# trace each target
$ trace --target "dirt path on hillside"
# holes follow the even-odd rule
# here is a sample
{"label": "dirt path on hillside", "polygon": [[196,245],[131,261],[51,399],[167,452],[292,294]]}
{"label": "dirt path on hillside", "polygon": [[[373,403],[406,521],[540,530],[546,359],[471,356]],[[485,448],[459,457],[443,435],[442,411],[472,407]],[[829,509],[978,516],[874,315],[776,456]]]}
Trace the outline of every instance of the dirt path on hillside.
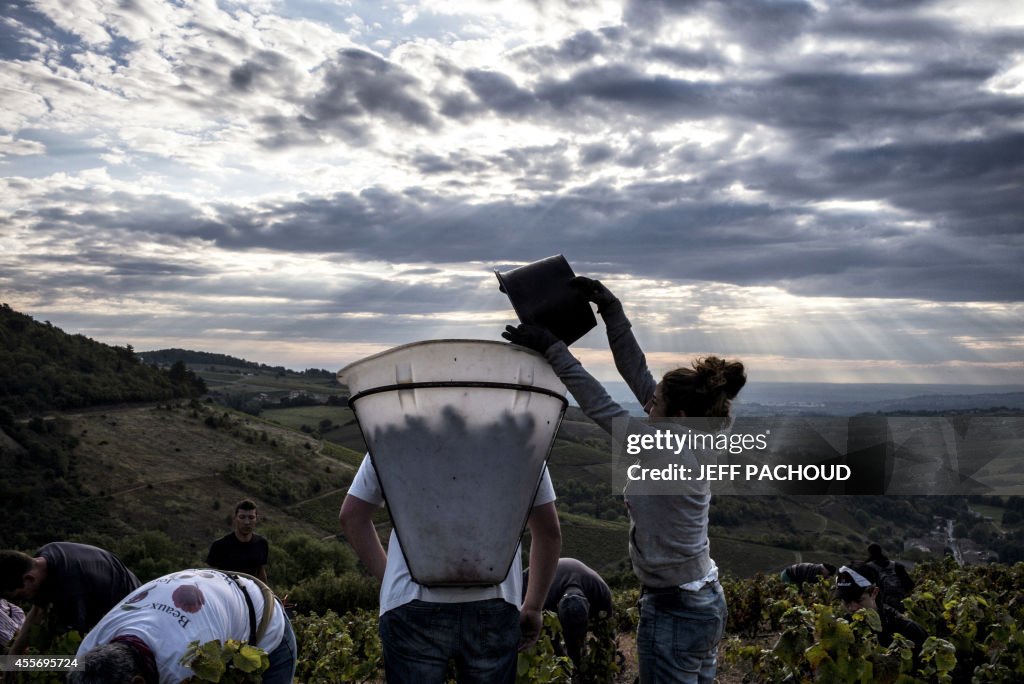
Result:
{"label": "dirt path on hillside", "polygon": [[309,498],[296,502],[285,507],[286,510],[296,508],[305,504],[340,493],[347,492],[348,487],[342,487],[330,490]]}

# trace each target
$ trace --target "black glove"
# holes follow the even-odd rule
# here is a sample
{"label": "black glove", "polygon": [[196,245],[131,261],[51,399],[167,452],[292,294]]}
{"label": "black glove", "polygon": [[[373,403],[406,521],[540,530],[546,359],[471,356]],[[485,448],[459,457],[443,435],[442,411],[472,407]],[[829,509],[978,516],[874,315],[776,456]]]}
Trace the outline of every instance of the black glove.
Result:
{"label": "black glove", "polygon": [[502,333],[502,337],[513,343],[542,353],[560,339],[545,327],[529,324],[521,324],[517,327],[510,325],[506,326],[506,330]]}
{"label": "black glove", "polygon": [[576,276],[570,281],[570,285],[589,301],[597,305],[598,313],[603,313],[619,302],[613,293],[598,280],[588,278],[581,276]]}

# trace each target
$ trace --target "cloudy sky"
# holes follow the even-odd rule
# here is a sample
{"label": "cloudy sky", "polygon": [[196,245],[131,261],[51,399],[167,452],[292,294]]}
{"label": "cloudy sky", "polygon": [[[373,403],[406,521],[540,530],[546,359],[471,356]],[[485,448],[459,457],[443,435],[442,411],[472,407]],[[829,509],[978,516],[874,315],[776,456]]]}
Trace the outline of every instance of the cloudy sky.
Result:
{"label": "cloudy sky", "polygon": [[[332,369],[395,344],[441,337],[495,338],[514,315],[492,272],[564,253],[576,272],[602,278],[623,300],[656,371],[709,351],[742,358],[758,381],[1023,383],[1024,372],[1024,3],[999,0],[478,0],[252,0],[0,0],[0,301],[65,330],[141,350],[175,346],[232,354],[265,363]],[[604,379],[613,378],[600,328],[573,348]]]}

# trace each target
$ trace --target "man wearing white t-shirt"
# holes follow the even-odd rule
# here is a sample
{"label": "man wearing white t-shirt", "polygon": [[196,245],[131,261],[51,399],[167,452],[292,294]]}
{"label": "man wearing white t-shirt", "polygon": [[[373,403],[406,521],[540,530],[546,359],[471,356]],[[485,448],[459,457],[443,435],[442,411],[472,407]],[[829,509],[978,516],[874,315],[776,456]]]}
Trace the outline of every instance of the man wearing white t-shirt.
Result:
{"label": "man wearing white t-shirt", "polygon": [[339,513],[342,530],[364,564],[382,584],[380,595],[380,629],[387,682],[413,682],[427,684],[444,682],[449,660],[454,659],[460,682],[500,683],[515,681],[517,652],[535,643],[541,631],[543,605],[558,562],[561,546],[560,528],[554,503],[555,495],[546,466],[527,522],[531,535],[529,587],[521,607],[522,568],[518,547],[508,574],[501,584],[488,587],[453,588],[425,587],[413,581],[394,530],[391,534],[388,554],[384,551],[373,524],[372,515],[384,502],[381,487],[370,458],[366,455],[353,481]]}
{"label": "man wearing white t-shirt", "polygon": [[215,640],[252,641],[269,655],[269,668],[262,675],[263,684],[292,684],[297,660],[296,640],[289,620],[280,602],[272,598],[273,604],[266,609],[263,587],[248,578],[210,569],[202,568],[185,570],[158,578],[142,586],[112,608],[84,638],[76,655],[81,669],[69,673],[68,684],[177,684],[194,674],[180,662],[192,642],[206,643]]}

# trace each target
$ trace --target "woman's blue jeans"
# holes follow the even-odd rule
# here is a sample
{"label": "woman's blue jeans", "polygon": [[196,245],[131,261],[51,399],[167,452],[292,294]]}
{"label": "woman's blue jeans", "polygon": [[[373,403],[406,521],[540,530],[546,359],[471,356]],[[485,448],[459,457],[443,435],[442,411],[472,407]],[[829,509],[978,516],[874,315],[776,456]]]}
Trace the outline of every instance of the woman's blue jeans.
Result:
{"label": "woman's blue jeans", "polygon": [[708,583],[698,591],[676,589],[642,594],[640,601],[640,615],[637,636],[640,684],[692,683],[697,684],[712,684],[716,675],[718,645],[724,633],[727,616],[726,603],[721,585],[717,581]]}

